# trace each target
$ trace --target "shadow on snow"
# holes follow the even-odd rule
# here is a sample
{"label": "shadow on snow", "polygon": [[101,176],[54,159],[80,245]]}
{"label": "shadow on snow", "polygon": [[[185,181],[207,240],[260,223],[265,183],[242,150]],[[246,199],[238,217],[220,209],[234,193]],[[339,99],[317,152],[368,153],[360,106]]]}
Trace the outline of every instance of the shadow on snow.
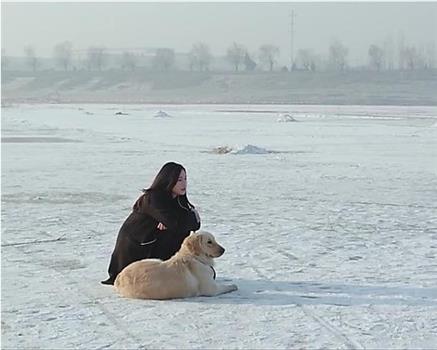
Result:
{"label": "shadow on snow", "polygon": [[[183,302],[197,302],[215,304],[243,304],[266,305],[324,305],[343,306],[366,305],[388,305],[411,306],[437,306],[437,288],[392,287],[365,285],[336,284],[332,283],[300,282],[274,281],[263,280],[233,279],[232,283],[238,284],[238,291],[216,297],[202,297],[179,300]],[[219,278],[218,283],[231,283],[230,280],[225,280]]]}

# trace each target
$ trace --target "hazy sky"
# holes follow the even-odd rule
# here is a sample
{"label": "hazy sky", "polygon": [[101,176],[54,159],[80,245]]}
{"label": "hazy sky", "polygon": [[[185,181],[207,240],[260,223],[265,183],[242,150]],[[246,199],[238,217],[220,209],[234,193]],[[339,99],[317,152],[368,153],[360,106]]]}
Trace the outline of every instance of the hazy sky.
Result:
{"label": "hazy sky", "polygon": [[101,45],[110,48],[151,47],[170,47],[179,52],[188,52],[194,42],[202,41],[208,44],[215,55],[225,54],[227,48],[233,41],[245,45],[251,53],[256,53],[260,45],[268,43],[279,46],[281,51],[281,62],[288,62],[290,54],[290,11],[295,10],[295,52],[301,48],[312,48],[320,54],[326,54],[330,43],[336,38],[350,48],[349,61],[353,64],[367,58],[368,46],[373,43],[380,44],[390,36],[396,41],[403,32],[406,44],[426,45],[432,42],[437,43],[437,2],[408,3],[404,2],[369,3],[302,2],[298,3],[274,2],[233,2],[201,2],[193,3],[173,2],[134,2],[130,3],[112,2],[82,2],[8,3],[2,2],[2,46],[8,55],[23,56],[23,48],[27,45],[33,46],[39,56],[52,56],[54,44],[70,39],[75,49],[86,49],[90,46]]}

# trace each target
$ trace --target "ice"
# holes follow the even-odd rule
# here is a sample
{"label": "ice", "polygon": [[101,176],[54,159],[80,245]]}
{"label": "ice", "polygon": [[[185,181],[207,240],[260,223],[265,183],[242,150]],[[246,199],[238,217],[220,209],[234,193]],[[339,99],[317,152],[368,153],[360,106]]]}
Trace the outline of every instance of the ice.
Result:
{"label": "ice", "polygon": [[[288,348],[434,348],[437,343],[437,127],[437,107],[360,106],[168,105],[90,105],[14,105],[2,110],[2,348],[9,348],[227,348],[281,349]],[[178,161],[187,168],[189,197],[200,212],[203,228],[214,233],[227,252],[215,262],[218,278],[238,284],[239,291],[218,297],[163,301],[128,300],[118,297],[111,287],[102,285],[118,230],[142,188],[149,186],[159,168],[167,161]],[[210,151],[220,145],[251,145],[267,150],[278,150],[277,154],[219,155]],[[287,112],[296,117],[299,123],[276,123],[276,115]],[[157,110],[164,110],[174,117],[164,121],[153,117]],[[113,115],[117,110],[128,114],[121,117]]]}

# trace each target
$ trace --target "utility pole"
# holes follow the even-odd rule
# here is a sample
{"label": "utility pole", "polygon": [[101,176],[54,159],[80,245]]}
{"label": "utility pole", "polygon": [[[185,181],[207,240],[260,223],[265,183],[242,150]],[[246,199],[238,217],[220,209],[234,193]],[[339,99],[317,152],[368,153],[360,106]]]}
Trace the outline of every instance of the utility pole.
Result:
{"label": "utility pole", "polygon": [[290,40],[291,52],[290,61],[291,67],[290,65],[290,70],[291,72],[294,68],[294,21],[295,15],[294,10],[291,11],[290,36]]}

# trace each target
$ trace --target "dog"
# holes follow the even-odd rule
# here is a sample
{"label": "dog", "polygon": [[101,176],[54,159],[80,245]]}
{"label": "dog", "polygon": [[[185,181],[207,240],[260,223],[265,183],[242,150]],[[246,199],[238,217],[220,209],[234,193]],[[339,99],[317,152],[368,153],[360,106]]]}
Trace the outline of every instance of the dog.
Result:
{"label": "dog", "polygon": [[203,296],[214,296],[234,291],[238,289],[234,284],[229,285],[219,284],[214,280],[215,274],[213,267],[213,259],[222,256],[225,249],[217,243],[213,235],[205,231],[193,232],[183,240],[180,250],[168,260],[164,261],[157,259],[145,259],[131,263],[118,274],[114,284],[117,292],[124,297],[140,299],[155,299],[159,300]]}

